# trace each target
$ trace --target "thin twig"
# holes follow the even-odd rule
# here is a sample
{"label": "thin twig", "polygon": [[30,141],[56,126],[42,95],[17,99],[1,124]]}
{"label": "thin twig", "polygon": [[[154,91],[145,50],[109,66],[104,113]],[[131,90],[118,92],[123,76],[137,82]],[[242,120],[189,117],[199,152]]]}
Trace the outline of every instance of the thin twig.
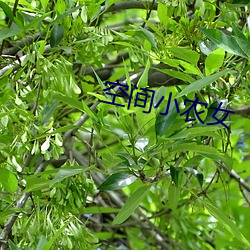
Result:
{"label": "thin twig", "polygon": [[[19,0],[15,0],[14,6],[13,7],[13,11],[12,11],[14,18],[15,16]],[[0,55],[2,55],[2,53],[6,43],[6,42],[5,38],[2,42],[2,44],[0,48]],[[8,28],[10,28],[12,24],[12,20],[9,19],[8,22]]]}
{"label": "thin twig", "polygon": [[250,187],[237,173],[233,170],[229,170],[224,164],[224,163],[219,164],[218,162],[217,165],[228,173],[232,179],[236,180],[239,184],[240,185],[247,191],[250,192]]}
{"label": "thin twig", "polygon": [[147,13],[146,19],[142,25],[141,27],[144,28],[146,24],[146,21],[148,21],[150,17],[152,10],[153,7],[155,3],[155,0],[153,0],[149,10]]}

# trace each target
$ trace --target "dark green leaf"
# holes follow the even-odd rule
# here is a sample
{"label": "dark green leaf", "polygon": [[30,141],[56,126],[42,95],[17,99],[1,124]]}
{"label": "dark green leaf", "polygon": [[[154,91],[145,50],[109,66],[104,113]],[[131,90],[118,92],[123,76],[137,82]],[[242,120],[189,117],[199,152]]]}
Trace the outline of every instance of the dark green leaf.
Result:
{"label": "dark green leaf", "polygon": [[98,188],[100,190],[115,190],[120,189],[131,184],[132,183],[136,180],[136,177],[133,175],[127,173],[121,172],[113,174],[106,179]]}
{"label": "dark green leaf", "polygon": [[175,168],[177,167],[170,166],[170,173],[172,181],[174,182],[176,186],[178,186],[179,174],[179,172],[182,170],[179,168]]}
{"label": "dark green leaf", "polygon": [[232,3],[233,4],[241,4],[245,5],[249,4],[250,1],[248,0],[233,0]]}
{"label": "dark green leaf", "polygon": [[60,43],[63,38],[64,33],[64,29],[62,25],[60,24],[57,25],[52,29],[50,39],[50,43],[51,47],[55,47]]}
{"label": "dark green leaf", "polygon": [[13,13],[11,9],[7,4],[2,1],[0,1],[0,8],[2,8],[6,16],[12,21],[14,21],[14,17]]}

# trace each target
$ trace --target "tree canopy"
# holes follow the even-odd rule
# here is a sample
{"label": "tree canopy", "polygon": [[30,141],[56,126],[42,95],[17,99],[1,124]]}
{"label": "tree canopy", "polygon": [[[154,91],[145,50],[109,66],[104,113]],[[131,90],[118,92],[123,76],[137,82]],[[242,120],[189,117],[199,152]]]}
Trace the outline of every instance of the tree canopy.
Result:
{"label": "tree canopy", "polygon": [[250,155],[250,83],[249,71],[250,43],[250,25],[249,0],[218,1],[214,0],[164,0],[160,1],[76,0],[8,0],[0,2],[0,148],[0,249],[18,250],[23,249],[45,250],[52,249],[181,249],[218,249],[222,250],[239,249],[250,249],[250,171],[249,167]]}

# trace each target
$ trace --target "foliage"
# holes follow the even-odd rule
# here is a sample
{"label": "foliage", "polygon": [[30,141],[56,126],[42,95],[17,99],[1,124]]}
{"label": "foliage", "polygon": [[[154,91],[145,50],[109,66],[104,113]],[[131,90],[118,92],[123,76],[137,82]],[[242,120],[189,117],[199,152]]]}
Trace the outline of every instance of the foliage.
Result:
{"label": "foliage", "polygon": [[[250,138],[249,75],[249,50],[250,46],[248,1],[181,0],[161,1],[107,1],[59,0],[55,1],[11,0],[0,2],[0,110],[0,190],[0,221],[1,225],[0,238],[1,249],[182,249],[250,249],[249,219],[250,214],[249,157]],[[118,87],[111,89],[112,83],[125,84],[130,97]],[[197,99],[200,103],[195,111],[187,100]],[[215,120],[226,118],[224,110],[232,111],[222,125]],[[116,92],[121,96],[115,99],[119,106],[111,104]],[[141,104],[143,96],[148,98],[145,107]]]}

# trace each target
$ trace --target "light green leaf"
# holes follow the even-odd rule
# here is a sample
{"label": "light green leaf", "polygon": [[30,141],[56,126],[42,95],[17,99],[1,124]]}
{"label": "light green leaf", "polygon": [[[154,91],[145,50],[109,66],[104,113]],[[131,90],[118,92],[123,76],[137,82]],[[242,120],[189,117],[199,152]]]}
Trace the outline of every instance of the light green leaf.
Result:
{"label": "light green leaf", "polygon": [[61,182],[62,180],[71,176],[73,176],[86,171],[86,169],[82,167],[77,166],[75,167],[71,166],[65,167],[60,169],[54,178],[51,183],[51,186],[55,184],[56,183]]}
{"label": "light green leaf", "polygon": [[97,214],[110,213],[114,213],[119,212],[120,209],[116,208],[108,207],[96,206],[92,206],[90,207],[82,207],[81,211],[79,211],[83,214]]}
{"label": "light green leaf", "polygon": [[190,93],[194,92],[201,89],[206,86],[212,83],[217,80],[224,75],[230,72],[233,72],[230,70],[224,70],[220,72],[219,72],[201,79],[194,82],[189,85],[176,96],[176,98],[178,98],[187,94]]}
{"label": "light green leaf", "polygon": [[160,89],[159,87],[155,94],[155,98],[154,96],[153,103],[155,107],[163,96],[164,98],[166,94],[166,88],[165,86],[161,86]]}
{"label": "light green leaf", "polygon": [[121,172],[113,174],[106,179],[98,188],[100,190],[115,190],[120,189],[131,184],[132,183],[137,179],[135,176],[124,172]]}
{"label": "light green leaf", "polygon": [[56,92],[54,92],[54,98],[66,104],[83,112],[85,112],[84,108],[83,107],[82,102],[81,102],[77,100],[61,94]]}
{"label": "light green leaf", "polygon": [[168,193],[168,202],[169,206],[173,211],[176,210],[180,196],[180,189],[173,183],[175,182],[171,182],[169,186]]}
{"label": "light green leaf", "polygon": [[197,65],[200,55],[198,52],[188,49],[179,47],[174,47],[167,49],[176,57],[191,63],[192,65],[197,66]]}
{"label": "light green leaf", "polygon": [[0,182],[5,189],[12,194],[14,194],[16,191],[18,187],[18,181],[16,177],[12,172],[7,169],[3,168],[0,168]]}
{"label": "light green leaf", "polygon": [[49,2],[49,0],[40,0],[41,4],[44,9],[46,9]]}
{"label": "light green leaf", "polygon": [[70,223],[68,222],[69,223],[63,222],[65,223],[64,226],[63,226],[58,230],[57,230],[53,236],[45,245],[42,249],[43,250],[47,250],[51,249],[52,246],[54,242],[65,229],[68,225]]}
{"label": "light green leaf", "polygon": [[210,75],[220,69],[220,68],[223,64],[224,61],[225,51],[221,49],[218,49],[209,54],[205,61],[205,72],[207,76]]}
{"label": "light green leaf", "polygon": [[10,249],[11,250],[21,250],[21,248],[20,248],[16,245],[10,240],[8,241]]}
{"label": "light green leaf", "polygon": [[158,5],[157,9],[158,17],[161,23],[166,24],[167,24],[168,17],[167,14],[167,7],[165,3],[161,2],[159,2]]}
{"label": "light green leaf", "polygon": [[211,215],[216,218],[219,222],[221,222],[228,231],[239,240],[246,246],[249,248],[250,248],[250,243],[240,231],[233,221],[228,218],[223,212],[208,202],[202,201],[205,206]]}
{"label": "light green leaf", "polygon": [[120,224],[123,222],[131,215],[141,202],[148,192],[151,186],[149,185],[144,185],[136,190],[128,199],[117,215],[112,223],[113,224]]}
{"label": "light green leaf", "polygon": [[205,127],[194,127],[183,130],[176,134],[170,137],[170,139],[179,139],[186,138],[186,139],[204,135],[205,137],[207,134],[207,132],[214,131],[220,129],[219,127],[215,126],[207,126]]}
{"label": "light green leaf", "polygon": [[137,85],[139,89],[140,88],[144,88],[147,87],[148,83],[148,72],[151,65],[150,60],[148,60],[146,64],[146,66],[139,80]]}
{"label": "light green leaf", "polygon": [[37,250],[43,250],[43,248],[48,241],[47,240],[45,236],[43,235],[41,235],[37,246],[36,249]]}
{"label": "light green leaf", "polygon": [[49,188],[51,184],[51,180],[46,179],[41,177],[31,176],[26,178],[26,187],[24,191],[25,192],[37,191],[42,190]]}
{"label": "light green leaf", "polygon": [[173,77],[181,80],[185,82],[189,82],[190,83],[195,81],[195,79],[187,74],[182,72],[171,69],[159,69],[157,68],[155,69],[166,74]]}

